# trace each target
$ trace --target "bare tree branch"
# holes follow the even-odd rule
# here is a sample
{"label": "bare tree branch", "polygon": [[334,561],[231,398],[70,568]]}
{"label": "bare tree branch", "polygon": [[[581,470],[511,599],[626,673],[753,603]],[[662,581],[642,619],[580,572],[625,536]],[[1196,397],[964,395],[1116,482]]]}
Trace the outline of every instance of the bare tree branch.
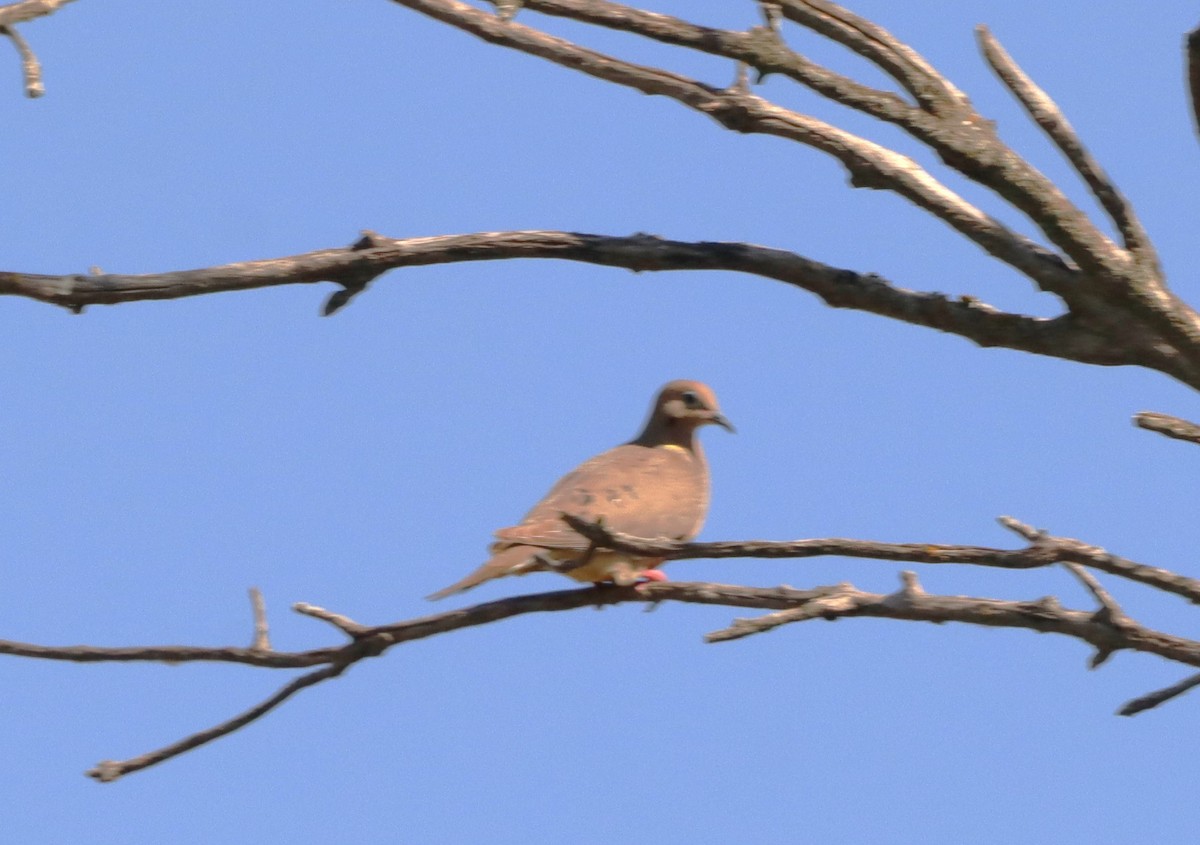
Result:
{"label": "bare tree branch", "polygon": [[603,547],[638,555],[675,560],[697,559],[758,558],[782,559],[834,556],[934,564],[963,564],[1016,570],[1038,568],[1061,562],[1079,564],[1177,595],[1200,605],[1200,580],[1112,555],[1103,549],[1071,538],[1052,536],[1009,517],[1000,517],[1000,523],[1030,541],[1026,549],[1011,550],[961,545],[888,543],[842,538],[830,538],[789,541],[755,541],[688,543],[631,537],[564,513],[563,519],[576,531]]}
{"label": "bare tree branch", "polygon": [[1142,412],[1135,415],[1133,419],[1138,427],[1159,433],[1172,438],[1200,444],[1200,426],[1184,419],[1165,414],[1153,412]]}
{"label": "bare tree branch", "polygon": [[1196,28],[1188,33],[1185,50],[1187,63],[1187,71],[1192,110],[1192,114],[1195,121],[1195,127],[1200,131],[1200,28]]}
{"label": "bare tree branch", "polygon": [[1146,233],[1132,208],[1099,164],[1083,145],[1075,131],[1058,106],[1017,64],[986,26],[980,25],[976,30],[983,54],[994,71],[1035,121],[1046,133],[1084,180],[1094,195],[1111,218],[1122,236],[1125,248],[1156,268],[1158,260]]}
{"label": "bare tree branch", "polygon": [[1129,701],[1117,711],[1118,715],[1131,716],[1149,709],[1156,707],[1181,695],[1200,685],[1200,674],[1195,674],[1186,679],[1175,684]]}
{"label": "bare tree branch", "polygon": [[233,718],[211,728],[198,732],[179,741],[155,750],[124,761],[104,760],[86,772],[88,776],[105,783],[114,781],[125,775],[160,763],[233,732],[266,714],[300,690],[340,675],[350,665],[346,663],[335,663],[302,676],[289,683],[268,699]]}
{"label": "bare tree branch", "polygon": [[25,22],[51,14],[67,3],[74,0],[21,0],[0,7],[0,36],[9,37],[17,51],[21,61],[25,95],[30,98],[37,98],[45,93],[40,64],[33,50],[16,29],[16,24]]}
{"label": "bare tree branch", "polygon": [[265,604],[261,591],[256,587],[251,587],[249,592],[254,620],[254,633],[251,645],[252,650],[271,651],[271,646]]}
{"label": "bare tree branch", "polygon": [[[606,0],[530,0],[525,5],[532,10],[611,28],[745,62],[763,75],[780,73],[835,101],[900,126],[939,153],[950,166],[1012,201],[1083,267],[1093,269],[1115,260],[1119,267],[1125,257],[1053,183],[1000,141],[987,121],[974,110],[966,96],[911,49],[882,28],[824,0],[797,0],[784,4],[784,15],[859,53],[891,75],[917,99],[921,107],[911,107],[892,94],[869,88],[808,60],[788,48],[774,29],[762,28],[743,33],[702,27],[670,16],[649,13]],[[921,206],[955,226],[955,221],[932,208]],[[1044,288],[1066,295],[1069,291],[1053,287]],[[896,188],[869,182],[868,187]]]}
{"label": "bare tree branch", "polygon": [[836,4],[819,0],[779,0],[784,17],[847,47],[877,66],[894,79],[917,101],[922,109],[932,114],[954,113],[970,104],[968,98],[940,74],[918,53],[895,38],[880,26]]}
{"label": "bare tree branch", "polygon": [[[722,642],[765,632],[787,624],[815,619],[833,620],[860,616],[940,623],[959,622],[994,627],[1024,628],[1044,633],[1059,633],[1079,639],[1106,653],[1124,649],[1174,655],[1170,659],[1190,665],[1200,657],[1200,643],[1164,635],[1129,620],[1119,627],[1094,613],[1064,609],[1054,597],[1022,602],[959,596],[929,595],[919,588],[912,573],[906,573],[902,589],[889,595],[871,593],[843,584],[822,595],[796,603],[791,607],[759,617],[736,619],[732,625],[706,635],[707,642]],[[658,584],[645,592],[656,595]]]}
{"label": "bare tree branch", "polygon": [[60,8],[74,0],[17,0],[19,1],[0,6],[0,26],[9,26],[33,20],[40,17],[52,14]]}
{"label": "bare tree branch", "polygon": [[15,27],[9,26],[0,26],[0,35],[8,37],[12,41],[20,56],[26,96],[30,98],[36,98],[42,96],[45,91],[42,80],[40,64],[35,54],[28,44],[17,31]]}
{"label": "bare tree branch", "polygon": [[746,273],[780,281],[810,291],[834,307],[852,308],[959,335],[983,346],[1004,346],[1029,352],[1102,365],[1139,365],[1167,371],[1171,365],[1150,348],[1134,354],[1070,316],[1042,318],[1002,312],[971,297],[953,299],[942,294],[907,290],[878,276],[826,265],[787,251],[737,242],[684,242],[644,234],[622,237],[551,231],[514,231],[388,240],[374,233],[367,249],[358,241],[350,247],[193,270],[141,275],[94,274],[48,275],[0,271],[0,294],[17,295],[77,310],[89,305],[173,298],[284,285],[331,281],[361,291],[361,281],[398,268],[469,261],[529,258],[572,260],[645,272],[684,270],[723,270]]}
{"label": "bare tree branch", "polygon": [[[1130,621],[1117,626],[1094,612],[1065,609],[1052,596],[1033,601],[1006,601],[983,598],[930,595],[921,590],[913,573],[905,573],[903,589],[891,595],[868,593],[846,584],[801,590],[789,587],[761,588],[699,582],[659,582],[627,587],[609,585],[511,597],[460,609],[378,626],[345,625],[345,617],[306,605],[303,612],[358,632],[354,639],[342,647],[281,654],[282,662],[257,664],[279,668],[325,664],[322,668],[293,680],[268,699],[233,718],[154,751],[123,761],[103,761],[87,774],[105,783],[164,761],[226,735],[258,719],[300,690],[338,676],[357,661],[380,655],[395,645],[529,613],[561,611],[634,602],[656,604],[666,601],[774,610],[770,615],[751,620],[736,620],[731,627],[707,635],[709,643],[738,638],[797,621],[861,616],[942,623],[952,621],[995,627],[1020,628],[1071,636],[1107,653],[1122,649],[1150,653],[1191,666],[1200,666],[1200,642],[1157,632]],[[70,648],[77,653],[85,649],[91,659],[140,660],[176,663],[210,658],[194,647],[176,646],[139,649]],[[41,654],[28,647],[24,656],[55,657],[68,649],[45,649]]]}
{"label": "bare tree branch", "polygon": [[[912,571],[901,573],[902,588],[889,596],[866,592],[847,584],[799,590],[791,587],[761,588],[699,582],[656,582],[627,587],[610,585],[518,596],[373,627],[311,604],[295,604],[294,610],[335,627],[350,640],[343,645],[298,652],[271,651],[266,641],[266,618],[259,594],[255,603],[256,642],[254,648],[178,646],[124,647],[46,646],[0,640],[0,654],[77,662],[232,662],[268,668],[320,668],[292,681],[267,700],[233,718],[157,750],[121,762],[103,761],[87,774],[107,782],[218,739],[258,719],[302,689],[340,675],[349,666],[365,658],[379,656],[399,644],[530,613],[563,611],[633,602],[656,604],[668,601],[770,610],[766,616],[740,620],[705,637],[708,643],[736,639],[799,621],[862,616],[942,623],[947,621],[1057,633],[1077,638],[1096,649],[1093,668],[1121,649],[1153,654],[1186,665],[1200,667],[1200,642],[1152,630],[1132,620],[1084,567],[1092,567],[1200,602],[1200,581],[1118,558],[1077,540],[1053,537],[1007,516],[1000,521],[1031,543],[1020,551],[940,544],[898,544],[840,538],[786,542],[683,543],[631,537],[607,531],[602,525],[564,514],[562,518],[596,547],[667,559],[752,557],[799,558],[828,555],[937,564],[956,563],[1025,570],[1063,562],[1096,599],[1101,608],[1092,612],[1064,609],[1053,596],[1027,602],[927,594]],[[1125,706],[1134,713],[1179,694],[1162,692]]]}
{"label": "bare tree branch", "polygon": [[[391,0],[475,36],[642,93],[667,97],[736,132],[767,134],[822,150],[846,167],[855,186],[894,191],[948,225],[1061,301],[1066,311],[1053,319],[1003,312],[972,298],[909,290],[879,277],[826,265],[791,252],[743,243],[673,241],[646,234],[616,237],[555,231],[496,232],[392,240],[368,231],[349,247],[186,271],[143,275],[81,274],[59,276],[0,271],[0,294],[23,296],[81,311],[85,306],[327,281],[340,285],[322,309],[332,315],[389,270],[432,264],[519,258],[555,258],[642,271],[725,270],[777,280],[811,292],[831,306],[852,308],[955,334],[975,342],[1099,365],[1136,365],[1158,370],[1200,389],[1200,315],[1168,291],[1149,238],[1125,198],[1086,149],[1058,106],[1027,76],[986,29],[979,28],[980,45],[987,61],[1083,179],[1121,235],[1119,246],[1040,171],[1006,145],[965,94],[913,49],[879,26],[827,0],[774,0],[762,7],[767,26],[725,31],[603,0],[494,0],[496,16],[456,0]],[[1063,564],[1100,605],[1093,611],[1066,609],[1053,597],[1024,601],[928,594],[913,572],[901,572],[902,587],[892,594],[869,593],[846,584],[801,590],[681,582],[576,589],[508,598],[382,625],[365,625],[339,613],[301,602],[293,610],[332,626],[348,639],[342,645],[296,652],[272,651],[263,595],[251,590],[255,634],[250,647],[153,646],[145,647],[48,646],[0,640],[0,654],[75,662],[222,662],[280,669],[309,669],[266,700],[217,725],[127,761],[103,761],[87,774],[108,783],[246,727],[307,687],[338,677],[351,665],[403,643],[526,614],[630,603],[698,603],[769,611],[708,634],[709,643],[737,639],[805,620],[866,617],[1024,629],[1073,637],[1095,649],[1093,668],[1118,650],[1138,651],[1200,668],[1200,642],[1150,629],[1130,618],[1090,570],[1105,572],[1200,604],[1200,580],[1112,555],[1100,547],[1047,533],[1006,516],[999,521],[1028,543],[1019,550],[960,545],[895,543],[839,538],[694,544],[622,535],[564,513],[563,518],[596,547],[662,559],[847,557],[928,564],[964,564],[1016,570]],[[944,164],[1006,201],[1037,226],[1049,247],[1015,231],[956,193],[910,157],[815,118],[770,102],[750,90],[749,68],[761,79],[775,73],[867,115],[898,126],[938,155]],[[602,53],[511,20],[522,8],[729,59],[737,68],[736,82],[726,87]],[[809,29],[865,57],[899,85],[899,93],[873,88],[816,63],[786,46],[783,20]],[[24,0],[0,7],[0,33],[17,45],[31,97],[42,91],[37,58],[13,26],[57,10],[71,0]],[[1200,443],[1200,426],[1160,414],[1142,413],[1136,424],[1176,438]],[[1122,706],[1125,715],[1149,709],[1200,685],[1200,674]],[[1199,29],[1187,41],[1194,112],[1200,122],[1200,35]]]}
{"label": "bare tree branch", "polygon": [[[644,93],[664,95],[705,114],[733,131],[771,134],[820,149],[844,163],[855,185],[896,191],[1067,302],[1072,315],[1119,346],[1141,348],[1150,357],[1161,356],[1160,369],[1194,386],[1200,383],[1200,315],[1167,290],[1147,239],[1139,239],[1138,224],[1112,191],[1105,194],[1106,207],[1119,214],[1125,238],[1138,253],[1119,247],[1051,181],[998,139],[992,123],[975,112],[968,99],[914,51],[881,28],[826,0],[786,0],[779,4],[784,16],[862,54],[896,79],[918,102],[916,107],[805,61],[783,44],[776,27],[759,27],[744,34],[707,28],[664,15],[654,15],[606,0],[528,0],[527,8],[736,59],[764,73],[780,72],[836,101],[900,125],[939,154],[944,163],[997,194],[1031,219],[1071,261],[1017,234],[954,193],[906,156],[803,114],[778,107],[738,85],[722,89],[668,71],[627,62],[513,22],[507,22],[455,0],[391,0],[487,40]],[[1096,166],[1084,177],[1103,192],[1107,181]],[[991,58],[1003,65],[994,49]]]}
{"label": "bare tree branch", "polygon": [[[817,119],[778,106],[738,87],[717,88],[678,74],[617,59],[514,22],[506,22],[456,0],[392,0],[496,44],[517,49],[598,78],[646,93],[666,96],[709,116],[732,131],[773,135],[814,147],[838,159],[850,172],[853,185],[894,191],[948,224],[995,256],[1036,280],[1047,290],[1062,295],[1073,283],[1073,273],[1053,253],[1007,227],[963,199],[906,156]],[[585,0],[590,6],[604,5],[603,0]]]}
{"label": "bare tree branch", "polygon": [[[392,0],[397,3],[487,40],[644,93],[666,96],[707,115],[730,130],[774,135],[823,150],[847,167],[855,185],[895,191],[943,221],[1062,300],[1069,311],[1049,321],[1002,313],[967,296],[956,303],[937,293],[914,293],[871,276],[852,275],[778,250],[771,254],[792,256],[788,281],[814,291],[832,305],[864,310],[961,335],[985,346],[999,345],[1094,364],[1147,366],[1200,388],[1200,317],[1166,289],[1157,267],[1111,242],[1052,182],[999,140],[991,123],[976,112],[967,97],[916,52],[882,28],[827,0],[789,0],[770,6],[785,17],[861,54],[894,78],[915,104],[896,94],[871,88],[805,59],[783,43],[778,13],[768,17],[770,25],[741,32],[706,27],[604,0],[529,0],[519,6],[724,57],[764,74],[779,73],[831,99],[900,126],[937,153],[947,165],[994,192],[1032,219],[1058,250],[1049,249],[1007,227],[955,193],[907,156],[814,118],[773,104],[740,85],[719,87],[663,69],[628,62],[506,19],[509,13],[494,16],[457,0]],[[325,314],[336,312],[386,269],[423,263],[417,259],[381,261],[379,257],[399,244],[368,233],[350,249],[153,276],[0,274],[0,292],[34,297],[78,310],[89,304],[173,297],[278,284],[332,280],[343,287],[325,303]],[[1153,253],[1129,208],[1059,119],[1056,137],[1122,228],[1127,243],[1145,257]],[[672,266],[634,267],[628,256],[609,262],[599,255],[594,235],[587,255],[571,256],[559,245],[542,244],[557,256],[642,269],[734,269],[760,273],[745,261],[704,259]],[[526,233],[491,233],[495,241],[476,256],[444,255],[429,262],[513,257],[513,241]],[[1019,92],[1038,91],[987,38],[984,49]],[[58,7],[58,2],[25,3],[16,21]],[[797,262],[806,262],[807,280],[796,283]],[[1043,95],[1038,109],[1056,114]],[[712,252],[712,246],[692,245],[691,250]]]}

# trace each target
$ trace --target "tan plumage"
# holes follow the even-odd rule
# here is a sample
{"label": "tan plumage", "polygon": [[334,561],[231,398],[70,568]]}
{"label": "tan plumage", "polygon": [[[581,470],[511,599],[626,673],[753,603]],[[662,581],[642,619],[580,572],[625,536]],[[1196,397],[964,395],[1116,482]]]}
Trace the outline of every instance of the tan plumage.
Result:
{"label": "tan plumage", "polygon": [[608,550],[598,550],[584,561],[590,542],[560,519],[564,512],[592,521],[602,517],[605,526],[614,531],[646,538],[693,539],[702,527],[709,503],[709,472],[695,430],[706,424],[716,424],[734,430],[719,410],[714,392],[702,383],[677,379],[665,385],[657,396],[646,424],[638,438],[593,457],[559,480],[542,500],[535,505],[518,525],[496,531],[491,559],[463,579],[429,596],[435,600],[463,591],[494,578],[556,568],[578,581],[632,584],[649,571],[652,577],[663,577],[652,568],[662,559],[638,558]]}

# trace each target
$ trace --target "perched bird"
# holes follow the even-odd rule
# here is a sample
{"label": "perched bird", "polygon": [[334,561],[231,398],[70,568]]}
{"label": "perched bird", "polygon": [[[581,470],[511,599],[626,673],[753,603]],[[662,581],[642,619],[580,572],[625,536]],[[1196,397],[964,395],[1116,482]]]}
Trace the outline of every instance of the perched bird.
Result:
{"label": "perched bird", "polygon": [[633,440],[589,459],[557,482],[517,525],[496,531],[490,559],[467,577],[427,597],[434,600],[458,593],[495,578],[553,569],[584,583],[610,581],[620,585],[634,584],[638,579],[663,580],[667,577],[654,568],[662,558],[641,558],[606,549],[595,550],[588,556],[590,541],[569,527],[561,518],[564,512],[593,522],[600,518],[607,529],[643,538],[693,539],[701,529],[709,503],[709,472],[696,430],[706,424],[717,424],[732,432],[734,428],[721,413],[714,393],[706,384],[678,379],[665,385],[657,396],[643,431]]}

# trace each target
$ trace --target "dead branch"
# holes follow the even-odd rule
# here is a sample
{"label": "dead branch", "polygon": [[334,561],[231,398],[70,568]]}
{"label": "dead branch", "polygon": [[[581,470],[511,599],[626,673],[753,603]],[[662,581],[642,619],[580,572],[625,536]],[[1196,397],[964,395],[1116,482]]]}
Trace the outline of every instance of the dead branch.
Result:
{"label": "dead branch", "polygon": [[628,62],[452,0],[392,0],[399,4],[489,41],[634,90],[668,97],[707,115],[732,131],[771,134],[817,148],[839,160],[850,171],[852,185],[896,191],[1033,280],[1041,289],[1062,298],[1071,316],[1109,336],[1114,345],[1145,350],[1147,357],[1162,356],[1159,368],[1194,386],[1200,383],[1200,315],[1167,290],[1150,244],[1126,201],[1077,139],[1055,105],[1017,66],[990,33],[982,37],[984,53],[1021,101],[1044,126],[1097,196],[1122,233],[1124,247],[1116,244],[1048,178],[1000,140],[992,123],[975,111],[968,98],[915,51],[882,28],[827,0],[784,0],[776,5],[788,21],[808,28],[864,56],[889,75],[916,101],[912,106],[896,95],[870,88],[808,61],[787,47],[777,26],[756,27],[744,32],[717,29],[603,0],[526,0],[522,8],[726,57],[763,75],[780,74],[840,103],[899,126],[936,152],[946,165],[995,193],[1034,222],[1056,249],[1048,249],[1016,234],[956,194],[906,156],[810,117],[775,105],[739,85],[722,88],[664,70]]}
{"label": "dead branch", "polygon": [[368,249],[359,244],[286,257],[157,274],[127,275],[96,273],[56,275],[0,271],[0,294],[23,296],[79,312],[88,305],[166,299],[295,284],[332,282],[357,291],[362,289],[359,279],[376,277],[391,269],[468,261],[515,259],[561,259],[648,272],[695,270],[727,270],[779,281],[809,291],[833,307],[861,310],[962,336],[984,347],[1001,346],[1043,355],[1106,366],[1137,364],[1159,370],[1165,365],[1158,351],[1117,345],[1072,316],[1045,318],[1002,312],[974,298],[908,290],[877,275],[830,266],[787,251],[738,242],[685,242],[644,234],[622,237],[551,231],[511,231],[388,240],[375,234]]}
{"label": "dead branch", "polygon": [[998,76],[1081,176],[1121,233],[1126,250],[1157,266],[1157,259],[1146,233],[1131,206],[1099,164],[1083,145],[1076,132],[1058,106],[1020,67],[985,26],[978,26],[977,34],[984,56]]}
{"label": "dead branch", "polygon": [[1129,701],[1117,711],[1117,715],[1130,716],[1158,706],[1191,690],[1200,684],[1200,674],[1195,674],[1184,680],[1175,684]]}
{"label": "dead branch", "polygon": [[1200,130],[1200,27],[1188,33],[1186,41],[1186,55],[1189,87],[1192,109],[1192,113],[1196,128]]}
{"label": "dead branch", "polygon": [[[1055,537],[1005,516],[1001,523],[1029,541],[1027,548],[1015,550],[943,544],[900,544],[840,538],[774,542],[760,541],[688,543],[628,537],[565,514],[563,518],[596,547],[676,560],[702,558],[802,558],[828,555],[933,564],[969,564],[1020,570],[1064,563],[1101,605],[1096,611],[1065,610],[1053,596],[1025,602],[972,597],[931,595],[922,590],[913,572],[902,573],[902,588],[889,596],[865,592],[846,584],[797,590],[791,587],[761,588],[697,582],[648,583],[632,587],[605,586],[518,596],[374,627],[310,604],[295,604],[293,610],[333,626],[349,640],[343,645],[298,652],[272,651],[267,640],[265,607],[258,591],[252,591],[256,631],[253,648],[180,646],[122,647],[69,646],[57,647],[0,640],[0,654],[77,662],[225,662],[281,669],[320,667],[292,681],[263,702],[226,721],[154,751],[123,761],[103,761],[87,774],[106,782],[171,758],[233,732],[258,719],[302,689],[336,677],[361,659],[379,656],[399,644],[535,612],[553,612],[634,602],[657,604],[668,601],[770,610],[765,616],[735,620],[731,626],[707,635],[709,643],[741,638],[800,621],[862,616],[942,623],[947,621],[1065,634],[1094,647],[1093,668],[1119,649],[1139,651],[1200,668],[1200,642],[1152,630],[1132,620],[1084,567],[1094,568],[1200,602],[1200,582],[1163,570],[1114,557],[1103,550],[1072,539]],[[1121,712],[1137,712],[1176,697],[1195,683],[1172,692],[1162,691],[1130,703]]]}
{"label": "dead branch", "polygon": [[21,61],[25,92],[27,97],[32,98],[40,97],[45,91],[42,80],[40,64],[33,50],[13,26],[0,26],[0,36],[6,36],[11,40],[18,53]]}
{"label": "dead branch", "polygon": [[1083,641],[1105,655],[1122,649],[1156,655],[1186,665],[1200,667],[1200,642],[1152,630],[1122,615],[1118,622],[1109,614],[1063,608],[1053,596],[1025,602],[926,594],[912,573],[903,573],[901,591],[888,595],[861,591],[848,584],[801,589],[786,586],[763,588],[700,582],[658,582],[629,587],[608,585],[511,597],[460,609],[377,626],[364,626],[336,613],[309,605],[297,605],[296,610],[332,624],[353,639],[341,646],[292,653],[273,652],[253,651],[259,660],[229,660],[235,652],[249,657],[247,650],[175,646],[140,648],[52,647],[5,643],[4,653],[52,659],[99,661],[135,661],[177,663],[217,659],[275,668],[322,667],[293,680],[265,701],[224,722],[156,750],[122,761],[104,760],[87,774],[105,783],[144,769],[227,735],[257,720],[301,690],[338,676],[357,661],[381,655],[396,645],[529,613],[554,612],[627,603],[678,602],[768,610],[772,613],[752,619],[738,619],[729,627],[706,635],[707,642],[719,642],[764,632],[786,624],[820,618],[869,617],[940,623],[952,622],[1062,634]]}
{"label": "dead branch", "polygon": [[66,4],[75,0],[19,0],[15,2],[0,6],[0,26],[9,26],[30,21],[53,13]]}
{"label": "dead branch", "polygon": [[[830,267],[784,251],[741,244],[704,244],[546,232],[510,232],[392,241],[369,234],[348,249],[149,276],[0,274],[0,293],[28,296],[78,311],[87,305],[186,296],[283,284],[331,281],[342,286],[325,304],[324,313],[332,314],[386,270],[427,263],[519,257],[553,257],[641,269],[729,269],[783,280],[816,293],[832,306],[858,309],[957,334],[985,346],[1001,346],[1093,364],[1145,366],[1200,388],[1200,316],[1167,290],[1149,241],[1130,206],[1085,149],[1053,101],[1034,84],[986,29],[980,35],[984,56],[1084,178],[1122,234],[1123,246],[1115,243],[1053,183],[999,139],[992,123],[977,112],[965,94],[913,49],[882,28],[827,0],[786,0],[772,5],[767,24],[740,31],[714,28],[604,0],[537,0],[499,5],[499,16],[455,0],[392,0],[401,5],[492,42],[643,93],[664,96],[707,115],[729,130],[772,135],[819,149],[844,164],[854,185],[895,191],[1025,275],[1065,304],[1065,314],[1048,320],[1001,312],[968,296],[954,302],[941,294],[911,291],[877,277]],[[907,156],[825,122],[765,100],[745,85],[719,86],[660,68],[633,63],[549,34],[510,19],[519,7],[530,13],[560,17],[722,57],[763,77],[776,73],[843,105],[900,127],[937,154],[945,165],[987,188],[1033,221],[1048,241],[1049,247],[1017,233],[969,202]],[[896,81],[904,96],[865,85],[801,56],[784,41],[783,21],[809,29],[864,56]],[[28,1],[0,9],[0,25],[47,13],[66,0]]]}
{"label": "dead branch", "polygon": [[1200,581],[1171,571],[1138,563],[1112,554],[1101,548],[1075,539],[1052,536],[1009,517],[999,517],[999,523],[1030,541],[1025,549],[1009,550],[985,547],[939,544],[888,543],[844,538],[830,538],[789,541],[752,541],[693,543],[637,538],[611,531],[602,525],[580,519],[570,514],[563,514],[563,519],[576,531],[605,548],[669,560],[747,558],[800,558],[832,556],[932,564],[961,564],[1018,570],[1044,567],[1057,563],[1074,563],[1174,594],[1200,605]]}
{"label": "dead branch", "polygon": [[256,587],[251,587],[249,592],[254,620],[254,633],[250,649],[261,651],[270,651],[271,647],[265,603],[261,591]]}
{"label": "dead branch", "polygon": [[42,80],[40,63],[32,49],[16,29],[16,24],[25,22],[51,14],[67,3],[74,0],[21,0],[0,7],[0,36],[9,37],[17,51],[21,61],[25,95],[30,98],[41,97],[45,90]]}
{"label": "dead branch", "polygon": [[1200,443],[1200,426],[1184,419],[1165,414],[1153,412],[1142,412],[1134,415],[1133,422],[1139,427],[1162,434],[1169,437],[1195,443]]}
{"label": "dead branch", "polygon": [[[726,270],[777,280],[814,293],[831,306],[853,308],[960,335],[984,346],[1000,346],[1092,364],[1144,366],[1200,388],[1200,315],[1168,291],[1148,236],[1125,198],[1086,149],[1059,108],[985,28],[978,31],[984,58],[1084,180],[1122,236],[1117,244],[1041,172],[1000,140],[993,125],[950,80],[890,32],[827,0],[775,0],[765,14],[767,25],[742,31],[717,29],[603,0],[493,0],[499,14],[492,15],[457,0],[392,1],[488,41],[645,94],[663,96],[709,117],[730,131],[771,135],[821,150],[845,166],[854,186],[892,191],[942,221],[1061,301],[1065,311],[1052,319],[1002,312],[977,300],[909,290],[877,276],[836,268],[787,251],[749,244],[674,241],[643,234],[615,237],[555,231],[497,232],[396,240],[367,232],[350,247],[194,270],[144,275],[0,273],[0,294],[23,296],[69,308],[327,281],[340,286],[323,307],[331,315],[389,270],[430,264],[518,258],[559,258],[641,271]],[[272,651],[262,596],[253,591],[254,635],[251,647],[152,646],[144,647],[49,646],[0,640],[0,654],[77,662],[222,662],[280,669],[309,669],[268,698],[225,722],[126,761],[104,761],[87,774],[107,782],[214,741],[259,719],[301,690],[339,676],[351,665],[407,642],[525,614],[629,603],[699,603],[768,611],[708,634],[709,643],[742,638],[799,621],[863,617],[1025,629],[1073,637],[1094,649],[1093,667],[1118,650],[1137,651],[1200,668],[1200,642],[1150,629],[1131,618],[1089,570],[1103,572],[1200,603],[1200,580],[1131,561],[1075,539],[1056,537],[1005,516],[1000,522],[1028,542],[1017,550],[945,544],[902,544],[840,538],[720,543],[684,543],[623,535],[563,515],[595,547],[675,560],[702,558],[799,558],[837,556],[928,564],[963,564],[1019,570],[1064,564],[1100,606],[1092,611],[1065,608],[1053,597],[1022,601],[927,594],[913,572],[903,572],[901,588],[892,594],[869,593],[846,584],[801,590],[684,582],[588,588],[519,596],[373,627],[307,603],[293,609],[332,626],[348,639],[342,645],[296,652]],[[1036,224],[1037,240],[1020,234],[958,194],[906,155],[754,94],[748,70],[760,79],[776,74],[851,108],[899,127],[937,154],[943,164],[991,192]],[[513,20],[520,9],[597,26],[728,59],[737,71],[734,85],[721,85],[604,54]],[[895,81],[900,93],[873,88],[820,65],[787,47],[783,23],[809,29],[865,57]],[[41,92],[38,59],[13,26],[56,10],[71,0],[23,0],[0,7],[0,34],[11,38],[21,56],[28,93]],[[1140,414],[1138,426],[1200,443],[1200,427],[1166,415]],[[1125,704],[1125,715],[1154,707],[1200,684],[1199,675]],[[1194,32],[1187,43],[1194,102],[1200,101],[1200,37]]]}

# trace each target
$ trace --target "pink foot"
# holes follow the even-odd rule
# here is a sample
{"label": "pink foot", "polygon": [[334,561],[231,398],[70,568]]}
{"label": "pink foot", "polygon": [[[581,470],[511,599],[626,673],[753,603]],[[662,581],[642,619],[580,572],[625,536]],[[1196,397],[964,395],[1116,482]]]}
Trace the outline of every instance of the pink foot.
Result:
{"label": "pink foot", "polygon": [[667,575],[661,571],[656,569],[649,569],[636,573],[641,580],[634,589],[640,589],[651,583],[668,581],[669,579]]}

